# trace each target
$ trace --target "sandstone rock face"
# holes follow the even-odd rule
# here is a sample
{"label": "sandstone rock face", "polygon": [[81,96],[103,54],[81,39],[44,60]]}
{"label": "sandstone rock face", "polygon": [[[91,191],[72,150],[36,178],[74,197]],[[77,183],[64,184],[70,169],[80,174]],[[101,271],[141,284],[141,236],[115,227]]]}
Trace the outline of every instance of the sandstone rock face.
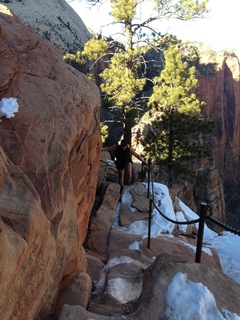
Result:
{"label": "sandstone rock face", "polygon": [[[193,209],[197,205],[199,201],[205,201],[212,207],[213,216],[223,223],[226,222],[226,211],[231,212],[232,217],[235,213],[236,219],[227,219],[231,221],[231,226],[236,226],[240,227],[238,215],[239,199],[240,147],[240,129],[239,125],[240,107],[240,84],[239,77],[240,69],[239,58],[233,53],[223,53],[210,51],[204,48],[206,50],[199,53],[200,59],[199,64],[196,65],[199,84],[197,91],[199,99],[206,102],[205,112],[207,117],[215,122],[216,126],[211,136],[211,144],[213,156],[213,162],[211,163],[204,161],[200,164],[204,173],[203,181],[195,187],[194,200],[191,186],[183,185],[175,186],[173,193]],[[224,199],[227,195],[228,200],[225,207]]]}
{"label": "sandstone rock face", "polygon": [[81,49],[85,43],[87,41],[92,37],[80,17],[65,0],[43,0],[39,1],[31,0],[13,0],[5,4],[6,6],[28,26],[35,31],[38,35],[47,40],[61,50],[63,53],[68,52],[75,52]]}
{"label": "sandstone rock face", "polygon": [[212,75],[202,74],[199,77],[199,94],[201,99],[206,102],[206,112],[208,117],[216,122],[216,127],[212,136],[212,145],[214,157],[214,164],[224,182],[227,179],[234,177],[239,170],[240,166],[239,159],[240,150],[239,127],[240,101],[240,88],[239,75],[240,67],[238,57],[234,54],[225,54],[215,53],[213,58],[203,53],[201,59],[201,63],[207,66],[215,66],[215,71]]}
{"label": "sandstone rock face", "polygon": [[58,292],[68,284],[80,272],[85,272],[87,268],[86,255],[82,247],[87,231],[89,218],[95,197],[101,145],[99,125],[99,115],[100,97],[98,88],[84,76],[63,62],[61,52],[44,40],[40,39],[33,31],[21,23],[4,5],[0,5],[0,86],[1,98],[16,97],[19,109],[15,117],[8,119],[2,116],[0,126],[1,145],[0,150],[0,230],[0,263],[1,267],[0,280],[0,312],[2,320],[45,319],[53,307]]}
{"label": "sandstone rock face", "polygon": [[[206,67],[207,72],[202,72],[199,76],[199,85],[198,92],[201,99],[206,102],[206,113],[209,118],[215,121],[216,125],[211,138],[213,157],[213,164],[219,175],[219,177],[216,176],[215,183],[211,185],[207,182],[205,189],[211,199],[215,199],[211,204],[215,210],[213,216],[224,223],[227,219],[231,226],[236,226],[240,227],[237,208],[239,205],[238,197],[239,191],[239,183],[240,163],[239,159],[240,149],[239,129],[240,101],[240,85],[239,76],[240,68],[239,59],[235,54],[210,52],[210,56],[207,52],[203,52],[200,63]],[[222,200],[216,201],[219,196],[227,200],[225,213],[225,205]],[[209,69],[212,70],[214,66],[215,71],[209,74]],[[221,183],[224,187],[224,193],[221,189]],[[219,188],[217,188],[217,179],[219,182]],[[218,191],[214,195],[214,188]],[[209,181],[213,182],[212,176]],[[226,212],[228,213],[226,218]],[[223,216],[221,220],[220,216]]]}
{"label": "sandstone rock face", "polygon": [[[224,192],[223,187],[222,180],[219,176],[218,171],[214,166],[209,166],[205,172],[201,172],[199,181],[196,183],[194,188],[195,200],[198,205],[198,208],[200,208],[200,203],[205,202],[208,204],[210,209],[208,214],[219,221],[226,225],[226,211],[224,197]],[[208,224],[210,228],[217,232],[223,230],[215,224],[208,221]]]}

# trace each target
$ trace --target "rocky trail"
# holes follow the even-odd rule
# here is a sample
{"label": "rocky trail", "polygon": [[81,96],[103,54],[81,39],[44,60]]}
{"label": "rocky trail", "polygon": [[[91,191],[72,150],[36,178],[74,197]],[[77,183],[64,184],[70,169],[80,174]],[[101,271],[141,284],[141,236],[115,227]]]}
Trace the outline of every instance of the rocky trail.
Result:
{"label": "rocky trail", "polygon": [[[213,282],[210,290],[216,294],[219,290],[216,284],[223,281],[219,258],[215,251],[211,249],[212,256],[202,253],[202,264],[194,264],[195,256],[194,250],[182,243],[185,242],[190,245],[196,245],[196,239],[171,237],[166,234],[156,238],[152,238],[150,248],[148,248],[148,240],[140,235],[132,232],[129,228],[132,223],[144,219],[147,227],[149,201],[147,197],[147,190],[143,183],[138,183],[124,187],[122,201],[119,201],[120,195],[120,186],[116,183],[109,183],[107,187],[101,204],[90,221],[89,232],[85,247],[87,253],[89,278],[85,279],[86,292],[77,293],[82,304],[72,301],[71,295],[66,295],[61,304],[61,313],[59,319],[83,320],[124,319],[165,319],[164,312],[165,307],[164,298],[164,292],[177,271],[187,272],[189,278],[203,282],[207,281],[206,276],[210,271]],[[223,285],[231,286],[225,280]]]}

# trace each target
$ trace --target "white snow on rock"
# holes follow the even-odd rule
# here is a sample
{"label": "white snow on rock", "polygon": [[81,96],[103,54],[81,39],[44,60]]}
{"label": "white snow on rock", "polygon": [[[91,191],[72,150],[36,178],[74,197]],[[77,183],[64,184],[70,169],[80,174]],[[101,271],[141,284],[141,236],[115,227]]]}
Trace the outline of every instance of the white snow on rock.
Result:
{"label": "white snow on rock", "polygon": [[16,112],[18,112],[19,104],[18,106],[17,98],[3,98],[0,102],[0,118],[4,116],[9,119],[9,118],[14,117]]}

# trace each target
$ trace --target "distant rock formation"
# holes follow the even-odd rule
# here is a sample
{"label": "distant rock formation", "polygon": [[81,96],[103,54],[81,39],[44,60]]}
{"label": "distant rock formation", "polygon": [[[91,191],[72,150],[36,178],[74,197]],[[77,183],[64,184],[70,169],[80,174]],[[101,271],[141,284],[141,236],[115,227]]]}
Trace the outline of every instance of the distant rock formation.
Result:
{"label": "distant rock formation", "polygon": [[101,146],[100,125],[100,95],[97,86],[85,76],[63,62],[62,53],[48,42],[42,39],[1,4],[0,9],[0,86],[1,98],[16,97],[19,109],[15,116],[9,119],[2,117],[0,124],[0,249],[0,263],[1,267],[0,280],[0,312],[2,320],[45,319],[54,305],[57,294],[80,272],[85,272],[87,267],[86,255],[82,245],[87,233],[89,219],[95,198]]}
{"label": "distant rock formation", "polygon": [[69,52],[75,52],[82,49],[86,41],[87,41],[92,37],[80,17],[65,0],[43,0],[39,1],[31,0],[13,0],[5,4],[16,16],[28,26],[35,31],[38,35],[47,40],[61,50],[62,53]]}
{"label": "distant rock formation", "polygon": [[[227,219],[233,225],[239,225],[239,200],[240,152],[240,124],[239,120],[240,116],[240,64],[238,56],[234,53],[222,51],[223,52],[216,52],[205,47],[200,47],[198,52],[199,58],[195,63],[196,73],[199,83],[197,90],[197,94],[199,99],[206,102],[205,113],[206,117],[215,122],[215,127],[213,132],[209,141],[213,155],[212,161],[203,160],[196,169],[201,168],[206,173],[203,178],[207,180],[201,182],[203,188],[201,194],[197,195],[197,199],[201,201],[210,201],[215,218],[219,218],[224,223],[226,220],[226,211],[230,214]],[[183,201],[191,207],[193,207],[192,190],[180,185],[181,191],[177,185],[178,190],[182,196],[185,191]],[[228,199],[225,209],[224,196]],[[204,197],[200,199],[203,192],[205,193]],[[149,123],[144,123],[146,129]],[[140,126],[141,132],[145,131]],[[141,148],[136,151],[141,152]],[[136,143],[135,148],[139,147]],[[199,184],[198,187],[196,191],[199,191]],[[139,129],[137,126],[136,131]]]}
{"label": "distant rock formation", "polygon": [[[199,209],[202,201],[208,204],[209,210],[208,214],[216,219],[222,223],[226,225],[226,210],[224,198],[224,193],[222,180],[219,175],[218,172],[214,166],[208,166],[206,172],[203,172],[203,170],[199,170],[199,174],[196,183],[194,187],[194,196],[195,202]],[[217,225],[208,221],[207,223],[209,227],[217,232],[223,229],[216,226]]]}
{"label": "distant rock formation", "polygon": [[[214,52],[209,50],[201,53],[200,65],[197,66],[200,71],[198,76],[199,82],[198,94],[201,99],[206,102],[206,113],[207,117],[215,121],[216,126],[211,137],[211,141],[213,156],[213,163],[209,166],[213,165],[218,172],[219,177],[215,179],[220,179],[223,186],[224,192],[218,189],[217,194],[213,195],[213,189],[211,189],[212,198],[219,199],[219,203],[213,206],[213,213],[219,215],[216,218],[222,215],[222,210],[225,210],[225,216],[219,220],[223,222],[229,222],[231,226],[236,226],[240,227],[238,210],[239,206],[239,197],[240,153],[240,138],[239,140],[240,126],[239,120],[240,114],[240,64],[239,59],[235,53],[219,52]],[[219,197],[219,191],[227,200],[225,209],[222,201]],[[205,170],[208,168],[205,165]]]}
{"label": "distant rock formation", "polygon": [[[240,141],[239,137],[240,127],[239,121],[240,113],[240,65],[238,57],[233,53],[202,52],[200,63],[202,67],[200,70],[201,72],[198,77],[199,83],[198,93],[201,100],[206,101],[206,113],[209,118],[215,121],[216,126],[211,139],[212,149],[214,157],[214,165],[218,171],[223,180],[223,182],[239,175],[240,163]],[[209,73],[211,69],[213,73]]]}

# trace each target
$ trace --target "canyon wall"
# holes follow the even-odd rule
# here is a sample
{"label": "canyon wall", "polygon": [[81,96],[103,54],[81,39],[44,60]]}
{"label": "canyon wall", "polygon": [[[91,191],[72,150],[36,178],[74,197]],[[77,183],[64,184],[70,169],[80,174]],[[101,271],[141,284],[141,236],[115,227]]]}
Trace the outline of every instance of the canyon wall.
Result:
{"label": "canyon wall", "polygon": [[199,87],[198,92],[200,99],[206,102],[206,111],[207,117],[213,120],[216,124],[215,129],[212,135],[211,140],[212,149],[214,157],[214,165],[218,170],[220,175],[224,181],[238,176],[240,167],[239,157],[240,151],[240,141],[239,137],[240,133],[239,129],[240,111],[240,67],[238,57],[233,53],[220,52],[218,53],[210,51],[211,55],[208,55],[206,51],[201,53],[201,58],[200,62],[202,66],[205,66],[205,70],[215,69],[210,76],[208,71],[204,72],[198,77],[199,81]]}
{"label": "canyon wall", "polygon": [[[234,53],[224,52],[214,52],[210,50],[204,50],[201,54],[200,65],[197,66],[200,71],[198,74],[199,84],[198,92],[200,99],[206,102],[206,115],[215,122],[216,126],[211,137],[211,144],[213,156],[213,162],[209,164],[211,169],[209,172],[207,166],[203,166],[207,177],[204,190],[206,196],[204,200],[207,201],[210,194],[212,211],[213,216],[222,222],[227,223],[233,227],[240,227],[240,216],[239,212],[240,204],[239,195],[240,181],[239,177],[240,169],[240,133],[239,129],[240,115],[240,70],[239,57]],[[217,170],[218,174],[218,178],[215,171],[215,179],[211,179],[207,173]],[[219,187],[217,189],[217,179]],[[225,204],[222,202],[225,198]],[[197,188],[199,191],[199,184]]]}
{"label": "canyon wall", "polygon": [[[239,195],[240,181],[239,177],[240,169],[240,132],[239,128],[240,114],[240,66],[238,56],[234,53],[224,51],[216,52],[206,47],[199,46],[195,48],[199,58],[195,60],[196,73],[199,83],[197,90],[198,98],[206,103],[205,112],[206,117],[214,121],[215,127],[211,136],[208,142],[214,158],[210,161],[206,158],[202,160],[196,170],[201,169],[201,178],[195,186],[185,183],[175,186],[172,194],[179,197],[190,207],[195,211],[201,201],[205,201],[210,205],[213,216],[223,223],[229,222],[231,226],[240,226],[240,217],[239,212],[240,204]],[[134,144],[140,154],[142,150],[140,145]],[[139,129],[144,132],[146,125],[143,120],[143,127]],[[225,205],[224,198],[227,200]]]}
{"label": "canyon wall", "polygon": [[0,124],[0,246],[0,312],[2,320],[45,319],[53,307],[57,294],[81,271],[86,271],[87,261],[82,244],[86,237],[91,209],[94,204],[100,156],[101,142],[99,123],[100,115],[100,95],[97,86],[85,76],[63,62],[62,53],[48,42],[42,39],[31,29],[27,27],[4,6],[0,4],[0,87],[1,99],[15,97],[19,107],[14,117],[2,117]]}

